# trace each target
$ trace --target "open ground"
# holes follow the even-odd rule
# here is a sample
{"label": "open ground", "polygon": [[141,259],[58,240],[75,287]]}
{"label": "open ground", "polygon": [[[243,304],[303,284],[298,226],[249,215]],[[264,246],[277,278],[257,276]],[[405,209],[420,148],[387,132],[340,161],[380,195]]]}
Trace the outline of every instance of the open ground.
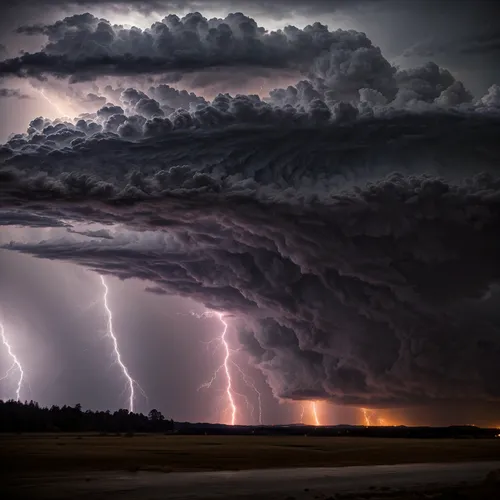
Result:
{"label": "open ground", "polygon": [[402,439],[294,436],[226,436],[122,435],[68,434],[22,434],[0,436],[0,447],[3,456],[8,458],[3,464],[3,473],[8,473],[10,477],[17,477],[99,471],[136,471],[143,470],[167,472],[237,470],[304,467],[325,467],[444,462],[494,461],[500,459],[500,439]]}

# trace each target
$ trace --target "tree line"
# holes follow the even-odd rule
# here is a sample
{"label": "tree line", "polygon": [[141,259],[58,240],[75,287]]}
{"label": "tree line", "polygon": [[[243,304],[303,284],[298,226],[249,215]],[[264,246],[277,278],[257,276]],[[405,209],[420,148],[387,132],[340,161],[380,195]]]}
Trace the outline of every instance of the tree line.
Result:
{"label": "tree line", "polygon": [[82,410],[80,403],[73,406],[66,405],[62,406],[41,407],[36,401],[20,402],[12,400],[6,401],[0,400],[0,432],[104,432],[108,433],[155,432],[172,432],[174,428],[174,421],[166,419],[160,411],[152,409],[147,416],[141,413],[130,412],[124,408],[113,412],[109,411],[102,411]]}

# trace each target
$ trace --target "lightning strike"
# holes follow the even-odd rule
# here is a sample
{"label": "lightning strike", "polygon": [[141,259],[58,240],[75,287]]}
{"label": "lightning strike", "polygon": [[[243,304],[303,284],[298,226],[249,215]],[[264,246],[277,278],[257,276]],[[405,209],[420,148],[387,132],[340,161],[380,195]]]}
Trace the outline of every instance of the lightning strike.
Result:
{"label": "lightning strike", "polygon": [[[259,425],[262,425],[262,396],[259,390],[255,387],[255,381],[251,377],[244,373],[240,366],[232,360],[232,365],[238,370],[244,383],[255,392],[257,396],[258,406],[258,413],[259,411],[258,419]],[[252,407],[252,417],[254,412],[253,405],[250,404],[245,396],[240,395],[246,399],[248,405]]]}
{"label": "lightning strike", "polygon": [[226,335],[228,327],[228,324],[224,321],[222,313],[215,313],[223,325],[223,331],[221,335],[220,339],[223,345],[225,351],[225,355],[223,364],[227,382],[226,389],[227,396],[229,405],[231,410],[231,425],[235,425],[237,412],[237,408],[234,399],[232,388],[232,383],[231,374],[229,369],[230,355],[230,351],[229,346],[227,342]]}
{"label": "lightning strike", "polygon": [[129,395],[128,400],[128,408],[130,412],[134,412],[135,398],[135,388],[137,387],[142,394],[146,397],[144,392],[136,380],[132,378],[126,366],[123,361],[119,348],[118,341],[114,331],[113,322],[113,315],[108,303],[108,294],[109,290],[104,277],[100,275],[101,282],[104,290],[103,298],[103,302],[107,317],[107,335],[111,338],[113,346],[113,351],[117,362],[127,382]]}
{"label": "lightning strike", "polygon": [[321,425],[318,415],[317,410],[316,402],[312,401],[314,402],[311,402],[311,408],[314,420],[314,425],[319,426]]}
{"label": "lightning strike", "polygon": [[33,87],[53,108],[59,113],[59,117],[61,117],[65,116],[65,113],[60,106],[59,106],[51,99],[46,95],[43,89],[40,89]]}
{"label": "lightning strike", "polygon": [[18,358],[14,353],[10,344],[5,334],[4,324],[0,323],[0,335],[2,339],[2,342],[6,349],[8,354],[13,362],[11,366],[7,371],[5,376],[0,379],[1,381],[9,377],[12,372],[16,369],[19,373],[19,377],[17,383],[17,387],[15,392],[17,401],[20,401],[20,397],[24,376],[24,371],[22,366]]}
{"label": "lightning strike", "polygon": [[369,412],[366,408],[361,408],[361,412],[362,411],[365,424],[365,426],[371,426],[371,420]]}
{"label": "lightning strike", "polygon": [[225,388],[225,393],[227,402],[227,406],[223,413],[230,413],[229,421],[231,425],[235,425],[237,417],[241,412],[238,408],[236,396],[242,398],[245,402],[248,408],[250,408],[252,417],[254,416],[255,408],[246,396],[240,393],[235,390],[231,373],[230,364],[237,370],[244,384],[255,392],[257,396],[258,406],[258,422],[262,426],[262,404],[261,393],[257,388],[254,381],[250,376],[246,375],[240,366],[231,357],[231,353],[235,351],[229,347],[226,335],[228,329],[228,325],[224,318],[224,314],[213,311],[206,311],[205,313],[199,314],[192,312],[190,314],[200,319],[206,317],[217,317],[223,325],[223,329],[221,335],[211,340],[208,344],[218,341],[224,352],[223,362],[215,371],[211,379],[200,386],[198,390],[210,388],[217,378],[220,372],[224,372],[226,381]]}
{"label": "lightning strike", "polygon": [[363,415],[364,423],[365,426],[374,426],[372,425],[384,426],[386,425],[386,421],[385,419],[381,417],[377,417],[377,413],[373,410],[372,410],[365,408],[360,408],[361,411]]}
{"label": "lightning strike", "polygon": [[[300,417],[300,423],[307,425],[314,425],[318,426],[322,425],[318,413],[317,401],[307,401],[309,402],[300,403],[301,412]],[[306,419],[306,413],[307,412],[308,416]],[[308,423],[312,421],[312,424]],[[308,403],[308,405],[305,404]]]}
{"label": "lightning strike", "polygon": [[6,372],[4,376],[0,378],[0,381],[6,380],[10,375],[11,373],[16,367],[15,363],[13,364],[12,364]]}

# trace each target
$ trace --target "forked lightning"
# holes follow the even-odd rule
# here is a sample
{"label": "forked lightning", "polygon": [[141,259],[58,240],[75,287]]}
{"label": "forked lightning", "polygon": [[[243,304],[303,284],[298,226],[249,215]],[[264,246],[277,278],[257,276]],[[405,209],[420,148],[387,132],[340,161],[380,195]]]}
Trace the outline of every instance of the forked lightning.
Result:
{"label": "forked lightning", "polygon": [[9,356],[12,360],[12,364],[4,376],[0,380],[7,379],[15,370],[19,373],[16,390],[15,392],[16,400],[20,402],[21,392],[24,376],[24,371],[22,366],[19,360],[13,351],[12,347],[7,338],[3,324],[0,321],[0,335],[2,339],[2,342],[6,349]]}
{"label": "forked lightning", "polygon": [[207,382],[201,385],[199,389],[210,388],[216,379],[220,371],[224,371],[226,382],[225,392],[227,397],[227,407],[225,411],[230,414],[229,422],[232,426],[236,424],[238,415],[242,414],[237,405],[237,398],[238,396],[244,399],[248,407],[252,408],[251,412],[253,416],[254,410],[253,406],[249,401],[247,397],[235,391],[230,366],[231,365],[235,367],[239,373],[245,385],[251,389],[257,394],[259,415],[258,420],[259,424],[262,424],[262,407],[261,394],[256,387],[254,382],[231,357],[232,350],[228,344],[227,337],[228,324],[224,319],[224,314],[212,311],[208,311],[200,315],[194,313],[190,313],[198,318],[207,317],[217,317],[223,325],[222,334],[212,341],[219,341],[224,353],[223,363],[216,369],[211,379]]}
{"label": "forked lightning", "polygon": [[113,319],[113,315],[108,303],[108,294],[109,290],[104,277],[100,275],[101,282],[104,290],[103,298],[103,302],[107,317],[107,335],[111,338],[113,346],[113,351],[117,362],[126,380],[129,395],[128,400],[128,408],[130,412],[134,412],[135,404],[135,398],[136,396],[135,391],[136,387],[144,396],[146,395],[136,380],[133,379],[130,374],[128,369],[124,363],[119,348],[118,340],[114,332]]}

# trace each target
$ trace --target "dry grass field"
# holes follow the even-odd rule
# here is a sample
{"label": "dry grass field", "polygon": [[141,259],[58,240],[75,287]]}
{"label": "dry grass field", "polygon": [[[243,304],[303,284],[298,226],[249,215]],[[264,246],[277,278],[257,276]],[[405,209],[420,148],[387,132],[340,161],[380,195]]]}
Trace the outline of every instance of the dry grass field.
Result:
{"label": "dry grass field", "polygon": [[156,470],[160,472],[183,471],[227,470],[323,466],[330,467],[337,466],[492,460],[500,460],[500,439],[482,440],[440,440],[322,437],[192,436],[153,435],[117,436],[103,436],[88,434],[24,434],[18,435],[0,436],[0,453],[9,459],[2,461],[2,472],[12,476],[25,477],[49,474],[61,474],[90,471],[121,471]]}

